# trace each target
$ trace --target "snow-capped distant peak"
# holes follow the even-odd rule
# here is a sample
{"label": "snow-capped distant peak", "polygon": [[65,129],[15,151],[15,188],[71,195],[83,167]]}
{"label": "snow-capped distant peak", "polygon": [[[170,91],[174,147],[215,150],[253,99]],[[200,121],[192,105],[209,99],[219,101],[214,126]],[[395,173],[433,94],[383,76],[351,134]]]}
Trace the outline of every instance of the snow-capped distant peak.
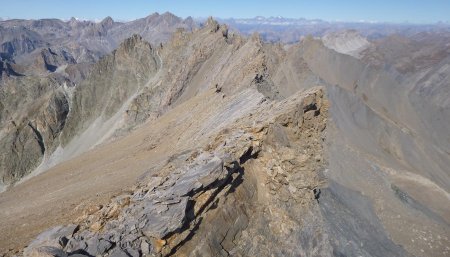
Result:
{"label": "snow-capped distant peak", "polygon": [[307,20],[303,18],[296,19],[290,18],[285,18],[281,16],[269,17],[268,18],[261,16],[256,16],[258,17],[250,18],[234,19],[234,22],[238,24],[251,25],[259,25],[280,26],[295,26],[302,25],[317,24],[324,21],[318,20]]}

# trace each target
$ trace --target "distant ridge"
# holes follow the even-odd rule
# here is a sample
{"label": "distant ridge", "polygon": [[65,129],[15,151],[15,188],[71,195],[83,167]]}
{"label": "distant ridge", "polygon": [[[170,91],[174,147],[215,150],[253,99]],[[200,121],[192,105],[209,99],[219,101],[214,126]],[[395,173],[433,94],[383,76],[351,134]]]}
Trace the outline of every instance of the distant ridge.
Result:
{"label": "distant ridge", "polygon": [[343,30],[355,30],[362,35],[371,39],[383,37],[393,34],[398,34],[408,36],[421,32],[433,32],[444,29],[450,32],[450,23],[424,24],[396,23],[381,22],[361,21],[327,21],[319,19],[292,18],[276,17],[268,17],[259,16],[252,18],[235,18],[223,19],[217,18],[220,22],[228,24],[232,28],[246,35],[250,35],[254,32],[258,32],[264,40],[274,42],[294,43],[299,41],[301,37],[311,35],[321,37],[330,32],[337,32]]}

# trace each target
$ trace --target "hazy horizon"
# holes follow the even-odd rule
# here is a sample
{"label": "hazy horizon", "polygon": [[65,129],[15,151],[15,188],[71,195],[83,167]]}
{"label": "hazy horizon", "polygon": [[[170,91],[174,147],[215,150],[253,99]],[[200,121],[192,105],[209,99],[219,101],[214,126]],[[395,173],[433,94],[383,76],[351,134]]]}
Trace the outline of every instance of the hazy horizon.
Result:
{"label": "hazy horizon", "polygon": [[81,20],[99,21],[109,16],[118,21],[129,21],[144,17],[156,12],[161,13],[169,12],[183,18],[190,16],[199,19],[211,16],[222,19],[250,19],[258,16],[269,17],[279,17],[297,19],[303,18],[308,19],[318,19],[331,22],[354,22],[387,23],[433,24],[441,22],[446,23],[450,22],[447,14],[450,10],[450,1],[433,1],[433,3],[416,0],[411,1],[401,0],[393,2],[385,0],[375,2],[365,2],[350,0],[337,2],[329,0],[317,2],[283,0],[275,2],[266,0],[260,1],[253,0],[242,2],[236,0],[211,2],[202,0],[186,2],[181,0],[153,1],[137,0],[132,4],[117,0],[109,1],[102,0],[98,1],[81,0],[74,3],[51,0],[34,1],[24,0],[10,1],[0,0],[2,7],[0,11],[0,19],[36,19],[53,18],[65,20],[75,17]]}
{"label": "hazy horizon", "polygon": [[255,19],[261,17],[265,19],[276,18],[294,20],[299,20],[303,19],[308,20],[319,20],[324,22],[337,23],[358,23],[377,24],[381,24],[416,25],[428,25],[449,24],[450,26],[450,21],[421,22],[400,21],[396,22],[392,21],[385,21],[363,20],[329,20],[318,18],[293,17],[279,16],[264,16],[234,17],[201,16],[182,16],[177,14],[170,11],[165,11],[161,12],[155,11],[156,12],[151,12],[141,17],[137,17],[133,19],[123,19],[114,17],[110,15],[105,16],[91,19],[87,18],[74,16],[61,18],[62,17],[43,17],[35,18],[5,17],[0,16],[0,21],[15,20],[31,20],[52,19],[56,19],[64,21],[68,21],[73,18],[80,21],[89,21],[97,23],[110,16],[115,22],[128,22],[133,21],[137,19],[144,18],[157,13],[161,15],[165,13],[170,13],[174,15],[183,19],[190,17],[197,21],[201,21],[206,20],[210,17],[219,20],[248,20]]}

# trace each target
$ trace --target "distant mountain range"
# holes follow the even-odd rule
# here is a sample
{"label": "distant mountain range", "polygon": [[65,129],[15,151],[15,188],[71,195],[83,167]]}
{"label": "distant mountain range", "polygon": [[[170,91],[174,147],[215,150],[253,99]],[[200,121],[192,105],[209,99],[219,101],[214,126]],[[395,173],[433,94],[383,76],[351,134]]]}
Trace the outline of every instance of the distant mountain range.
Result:
{"label": "distant mountain range", "polygon": [[274,17],[269,17],[267,18],[262,16],[258,16],[254,18],[234,19],[229,19],[229,21],[235,21],[233,22],[237,24],[256,25],[261,25],[284,26],[296,26],[316,24],[322,23],[326,23],[328,22],[318,19],[314,19],[310,20],[303,18],[294,19],[292,18],[285,18],[280,16]]}
{"label": "distant mountain range", "polygon": [[331,22],[318,19],[310,19],[298,18],[298,19],[278,17],[267,17],[257,16],[259,17],[244,19],[218,19],[219,21],[227,24],[232,28],[244,34],[249,35],[253,33],[258,32],[264,40],[273,42],[280,41],[286,43],[291,43],[296,42],[302,37],[307,35],[322,36],[330,32],[334,32],[351,29],[356,30],[361,34],[371,39],[375,39],[385,37],[392,34],[399,34],[407,36],[422,32],[435,32],[441,30],[450,31],[450,23],[424,24],[396,23],[374,22],[363,21],[359,22],[338,22],[340,21]]}
{"label": "distant mountain range", "polygon": [[22,58],[17,57],[30,54],[38,49],[51,47],[56,51],[63,51],[78,62],[91,62],[108,53],[117,48],[122,41],[134,34],[140,34],[145,40],[154,44],[167,41],[172,33],[178,28],[183,28],[189,31],[197,25],[192,18],[182,19],[170,13],[161,14],[155,13],[144,18],[128,22],[116,22],[111,17],[107,17],[99,22],[80,20],[73,18],[67,21],[56,19],[26,20],[17,19],[0,21],[0,55],[2,59],[20,63],[22,59],[31,59],[26,56]]}

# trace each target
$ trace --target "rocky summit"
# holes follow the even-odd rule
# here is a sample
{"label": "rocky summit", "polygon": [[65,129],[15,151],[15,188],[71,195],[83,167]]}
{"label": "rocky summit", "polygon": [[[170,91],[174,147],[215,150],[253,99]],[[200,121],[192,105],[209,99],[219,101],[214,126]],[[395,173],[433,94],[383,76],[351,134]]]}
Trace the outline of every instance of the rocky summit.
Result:
{"label": "rocky summit", "polygon": [[447,129],[450,125],[450,51],[448,31],[403,33],[369,39],[364,31],[331,29],[321,37],[303,37],[292,44],[266,42],[257,31],[250,36],[243,36],[235,29],[212,18],[198,23],[190,18],[184,20],[167,12],[124,23],[107,18],[100,22],[47,20],[0,20],[2,47],[0,66],[0,190],[0,255],[12,256],[313,256],[448,256],[450,252],[450,140]]}

